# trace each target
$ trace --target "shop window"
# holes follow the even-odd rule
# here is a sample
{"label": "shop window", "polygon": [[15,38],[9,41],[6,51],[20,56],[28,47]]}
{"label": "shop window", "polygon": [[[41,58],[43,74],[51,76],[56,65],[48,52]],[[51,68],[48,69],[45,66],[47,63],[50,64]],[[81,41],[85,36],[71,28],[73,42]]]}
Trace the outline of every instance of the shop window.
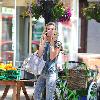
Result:
{"label": "shop window", "polygon": [[[0,62],[6,62],[4,63],[11,61],[13,61],[13,53],[14,55],[13,48],[13,44],[12,40],[13,34],[13,15],[9,14],[4,14],[6,13],[2,12],[1,21],[1,27],[2,25],[0,36]],[[9,10],[12,11],[12,9]],[[7,9],[6,7],[5,9]]]}
{"label": "shop window", "polygon": [[38,49],[40,40],[41,39],[42,31],[43,33],[45,23],[44,18],[40,17],[42,18],[38,18],[40,19],[35,23],[34,22],[34,17],[33,20],[32,33],[32,52],[34,52]]}

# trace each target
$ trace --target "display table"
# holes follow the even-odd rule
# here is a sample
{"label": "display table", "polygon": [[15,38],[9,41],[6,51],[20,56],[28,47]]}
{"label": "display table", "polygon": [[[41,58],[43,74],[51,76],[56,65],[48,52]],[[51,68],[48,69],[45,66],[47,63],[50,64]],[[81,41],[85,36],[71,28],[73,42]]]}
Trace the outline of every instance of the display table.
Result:
{"label": "display table", "polygon": [[[6,86],[5,87],[4,92],[1,98],[0,99],[0,100],[4,100],[7,95],[8,92],[11,85],[13,87],[13,91],[12,100],[20,100],[20,93],[21,87],[25,96],[26,100],[30,100],[30,99],[26,90],[25,86],[25,82],[33,82],[33,79],[32,81],[28,80],[6,80],[8,81],[4,80],[0,80],[0,85]],[[34,81],[35,81],[35,80],[34,79]]]}

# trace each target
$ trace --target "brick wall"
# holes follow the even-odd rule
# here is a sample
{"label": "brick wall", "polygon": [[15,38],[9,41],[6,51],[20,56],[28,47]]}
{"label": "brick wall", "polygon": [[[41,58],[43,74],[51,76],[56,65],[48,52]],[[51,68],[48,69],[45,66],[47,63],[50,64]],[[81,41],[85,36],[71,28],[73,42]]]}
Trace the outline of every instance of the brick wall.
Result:
{"label": "brick wall", "polygon": [[100,78],[100,54],[96,54],[86,53],[79,53],[78,55],[79,59],[83,61],[85,64],[86,62],[87,67],[90,69],[96,70],[98,68],[99,73],[98,76],[99,80]]}

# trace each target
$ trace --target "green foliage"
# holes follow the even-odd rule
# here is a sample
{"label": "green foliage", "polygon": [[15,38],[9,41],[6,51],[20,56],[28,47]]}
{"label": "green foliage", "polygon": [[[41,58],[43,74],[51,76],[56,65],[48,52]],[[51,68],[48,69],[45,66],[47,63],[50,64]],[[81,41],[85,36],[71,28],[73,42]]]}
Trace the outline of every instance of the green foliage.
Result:
{"label": "green foliage", "polygon": [[[86,64],[82,62],[76,63],[78,62],[75,62],[71,61],[73,62],[68,63],[70,62],[65,62],[65,64],[63,66],[63,72],[59,74],[59,78],[60,78],[59,84],[57,84],[57,85],[61,92],[60,95],[62,98],[66,96],[64,95],[67,93],[67,96],[68,100],[73,100],[73,98],[76,98],[76,100],[79,100],[77,99],[79,96],[86,96],[87,94],[87,88],[82,88],[81,90],[81,88],[77,90],[73,90],[68,87],[69,86],[65,84],[64,81],[65,80],[67,80],[68,72],[69,69],[67,68],[71,66],[70,65],[78,63],[77,64],[77,68],[80,69],[85,69],[85,74],[84,72],[85,76],[83,77],[88,77],[89,71],[87,68]],[[64,91],[68,91],[65,93]]]}
{"label": "green foliage", "polygon": [[80,96],[77,95],[75,90],[72,90],[68,89],[66,81],[67,80],[59,79],[57,83],[57,88],[55,88],[59,91],[57,92],[56,93],[56,97],[55,95],[56,99],[54,100],[78,100],[78,97]]}
{"label": "green foliage", "polygon": [[81,98],[83,96],[87,96],[88,90],[84,88],[78,90],[76,90],[76,92]]}
{"label": "green foliage", "polygon": [[64,4],[58,4],[54,6],[51,10],[51,14],[53,19],[56,20],[60,18],[60,17],[64,15],[64,10],[65,12],[63,5]]}
{"label": "green foliage", "polygon": [[89,3],[87,7],[83,8],[82,11],[83,15],[89,20],[92,19],[95,19],[98,23],[100,20],[100,2],[96,3],[91,3],[93,2]]}
{"label": "green foliage", "polygon": [[35,5],[37,4],[32,4],[32,9],[31,7],[32,11],[31,9],[32,16],[36,18],[37,20],[42,14],[42,7],[40,6]]}

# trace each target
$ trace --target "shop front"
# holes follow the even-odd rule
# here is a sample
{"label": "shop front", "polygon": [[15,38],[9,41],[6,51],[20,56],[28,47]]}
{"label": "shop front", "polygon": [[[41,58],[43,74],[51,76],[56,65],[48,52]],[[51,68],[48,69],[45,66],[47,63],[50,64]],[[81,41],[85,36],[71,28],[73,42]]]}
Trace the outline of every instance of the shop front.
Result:
{"label": "shop front", "polygon": [[14,58],[14,37],[16,33],[15,32],[15,15],[14,14],[15,10],[14,5],[10,7],[4,6],[1,4],[0,7],[0,62],[5,62],[3,63],[12,62],[13,64],[13,58],[14,60],[13,56]]}
{"label": "shop front", "polygon": [[[38,49],[39,41],[40,41],[44,26],[45,26],[46,22],[44,18],[42,17],[40,17],[36,22],[36,19],[35,18],[30,16],[28,17],[24,17],[24,18],[21,16],[23,12],[24,12],[27,5],[25,1],[25,0],[22,1],[24,2],[19,2],[19,0],[16,0],[16,6],[14,1],[8,2],[9,4],[6,5],[10,5],[8,6],[5,5],[7,4],[3,1],[3,3],[1,3],[0,22],[0,27],[1,25],[0,32],[0,60],[5,63],[12,62],[15,67],[18,67],[22,65],[24,59],[29,55],[34,52]],[[76,55],[75,55],[78,51],[78,2],[76,2],[76,0],[69,1],[71,0],[66,0],[68,1],[64,1],[64,5],[65,3],[66,7],[70,7],[70,9],[74,9],[72,11],[72,15],[70,23],[58,22],[56,20],[57,30],[59,34],[58,39],[59,40],[62,42],[64,50],[67,55],[65,58],[65,56],[62,58],[73,60],[77,59]],[[34,1],[26,1],[30,3]]]}
{"label": "shop front", "polygon": [[[4,61],[2,62],[12,61],[15,67],[16,66],[20,66],[25,58],[30,54],[34,52],[38,47],[39,42],[42,34],[45,23],[45,19],[40,17],[36,24],[35,22],[36,22],[34,18],[30,17],[24,17],[24,18],[21,16],[23,12],[24,12],[27,5],[27,4],[24,0],[21,2],[18,1],[20,0],[17,0],[15,6],[15,1],[11,1],[7,3],[4,1],[2,1],[0,5],[1,5],[0,10],[1,8],[0,15],[0,27],[1,25],[0,32],[0,56],[1,62]],[[74,1],[66,0],[68,1],[64,1],[64,4],[70,7],[70,9],[74,9],[72,13],[73,13],[74,16],[72,16],[72,22],[68,24],[69,23],[64,23],[56,22],[58,29],[59,37],[58,37],[61,42],[63,42],[63,46],[67,51],[67,53],[70,53],[70,59],[76,58],[75,57],[75,53],[77,53],[78,45],[78,43],[77,38],[78,40],[77,18],[76,16],[78,16],[78,8],[75,6],[78,5],[78,1],[75,5],[75,0]],[[30,3],[34,1],[26,1]],[[73,33],[74,30],[74,35]],[[73,38],[74,37],[76,38]],[[72,45],[69,45],[70,44]]]}

